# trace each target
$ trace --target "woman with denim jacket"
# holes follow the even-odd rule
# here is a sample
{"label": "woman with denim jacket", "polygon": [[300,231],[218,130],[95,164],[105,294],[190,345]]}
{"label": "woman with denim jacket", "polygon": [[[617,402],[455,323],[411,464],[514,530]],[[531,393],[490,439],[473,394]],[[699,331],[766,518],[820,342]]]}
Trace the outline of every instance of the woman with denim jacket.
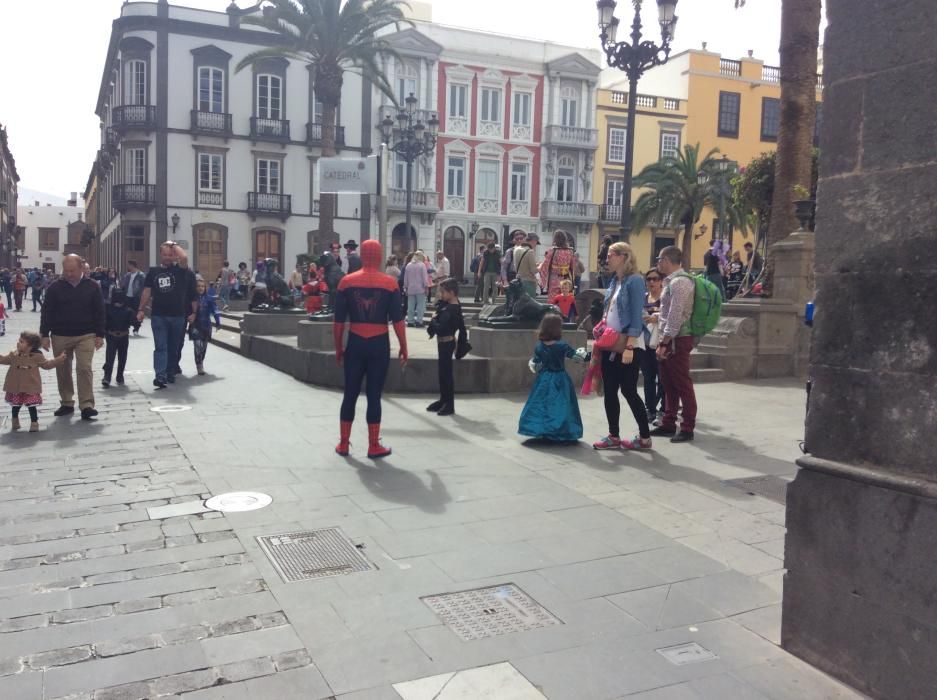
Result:
{"label": "woman with denim jacket", "polygon": [[[592,445],[596,450],[617,449],[649,449],[652,445],[645,404],[638,395],[637,383],[642,355],[645,351],[643,315],[646,290],[644,279],[638,272],[634,252],[626,242],[616,242],[608,248],[607,264],[611,277],[605,294],[604,319],[608,327],[620,333],[620,340],[613,351],[602,351],[601,366],[603,383],[605,388],[604,403],[608,424],[608,435]],[[631,439],[621,440],[619,427],[620,407],[618,396],[619,389],[625,398],[638,425],[639,434]]]}

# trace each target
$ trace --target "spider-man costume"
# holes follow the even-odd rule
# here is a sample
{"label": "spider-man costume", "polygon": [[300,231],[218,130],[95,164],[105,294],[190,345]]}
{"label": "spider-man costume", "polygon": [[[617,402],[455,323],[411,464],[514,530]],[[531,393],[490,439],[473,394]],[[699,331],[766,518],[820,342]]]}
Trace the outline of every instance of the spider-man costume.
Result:
{"label": "spider-man costume", "polygon": [[[402,300],[397,280],[379,270],[383,258],[381,245],[375,240],[366,240],[361,246],[362,269],[343,277],[337,288],[334,310],[333,330],[337,362],[344,365],[344,396],[340,413],[340,441],[335,449],[338,454],[344,456],[349,454],[349,439],[363,380],[367,378],[367,418],[369,437],[368,458],[378,458],[391,454],[391,450],[380,443],[381,396],[390,360],[390,346],[388,332],[388,321],[392,323],[399,342],[401,364],[405,363],[408,357]],[[342,344],[346,322],[350,323],[347,347]]]}

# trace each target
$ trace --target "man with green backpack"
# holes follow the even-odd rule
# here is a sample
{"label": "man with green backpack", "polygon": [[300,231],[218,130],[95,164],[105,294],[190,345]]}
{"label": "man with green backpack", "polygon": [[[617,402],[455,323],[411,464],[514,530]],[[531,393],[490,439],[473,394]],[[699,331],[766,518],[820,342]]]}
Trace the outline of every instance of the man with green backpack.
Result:
{"label": "man with green backpack", "polygon": [[[696,398],[690,371],[690,354],[700,338],[716,326],[721,312],[722,297],[718,287],[704,277],[687,273],[682,269],[683,257],[681,250],[673,245],[661,250],[657,260],[659,272],[665,277],[660,310],[660,338],[657,354],[660,365],[660,374],[665,394],[665,413],[660,425],[650,432],[652,436],[670,436],[673,443],[693,441],[697,410]],[[677,428],[677,413],[682,405],[679,432]]]}

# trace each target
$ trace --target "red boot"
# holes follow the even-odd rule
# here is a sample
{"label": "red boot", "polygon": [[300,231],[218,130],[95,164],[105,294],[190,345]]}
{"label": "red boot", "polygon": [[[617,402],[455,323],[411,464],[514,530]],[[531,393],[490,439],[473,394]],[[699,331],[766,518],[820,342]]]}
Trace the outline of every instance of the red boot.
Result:
{"label": "red boot", "polygon": [[336,453],[341,456],[348,456],[350,443],[349,441],[352,425],[352,421],[340,421],[340,441],[335,448]]}
{"label": "red boot", "polygon": [[385,457],[391,454],[392,450],[388,447],[383,446],[380,441],[380,423],[368,424],[369,438],[369,446],[367,454],[368,457],[374,459]]}

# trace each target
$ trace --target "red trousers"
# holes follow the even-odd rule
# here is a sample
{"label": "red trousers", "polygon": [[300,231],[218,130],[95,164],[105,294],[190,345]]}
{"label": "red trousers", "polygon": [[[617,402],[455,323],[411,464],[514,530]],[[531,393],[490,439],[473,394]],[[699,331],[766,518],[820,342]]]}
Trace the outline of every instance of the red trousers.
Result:
{"label": "red trousers", "polygon": [[693,336],[681,336],[674,340],[672,353],[666,359],[659,362],[659,371],[665,394],[665,413],[660,427],[675,428],[678,408],[682,405],[682,419],[680,425],[680,431],[693,432],[695,427],[697,412],[697,406],[694,388],[690,374],[690,354],[693,348]]}

